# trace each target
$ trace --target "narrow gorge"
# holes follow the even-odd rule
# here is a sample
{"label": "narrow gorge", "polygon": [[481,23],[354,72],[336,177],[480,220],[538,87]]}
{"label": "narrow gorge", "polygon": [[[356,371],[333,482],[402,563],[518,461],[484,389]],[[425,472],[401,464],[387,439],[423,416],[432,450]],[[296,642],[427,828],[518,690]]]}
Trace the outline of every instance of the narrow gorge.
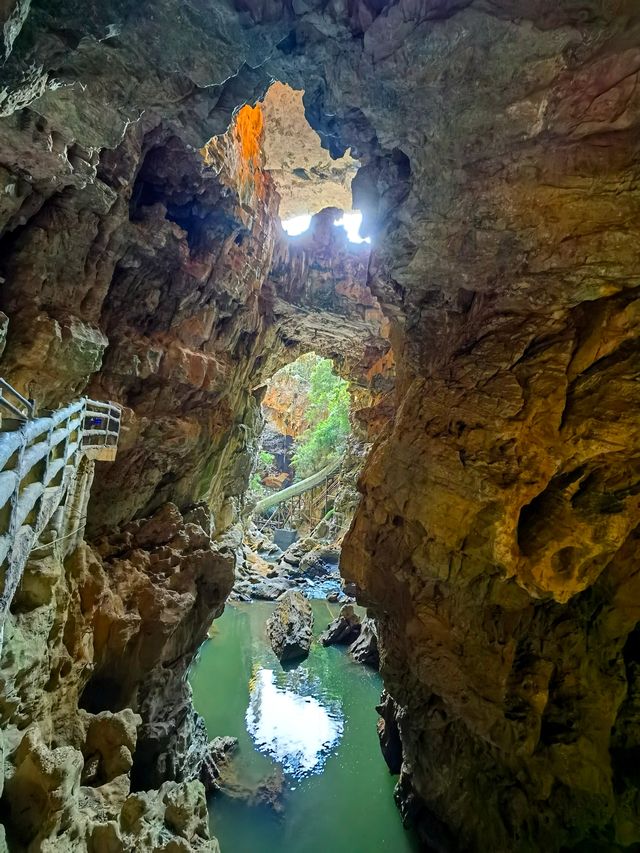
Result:
{"label": "narrow gorge", "polygon": [[[603,853],[637,849],[640,844],[640,340],[640,15],[636,0],[61,0],[3,0],[0,4],[0,557],[1,687],[0,851],[101,853],[308,850]],[[215,796],[227,771],[233,707],[257,730],[257,711],[237,699],[247,680],[292,705],[295,680],[307,708],[332,707],[338,685],[350,718],[329,714],[326,745],[343,736],[345,775],[319,774],[316,801],[293,794],[285,807],[296,841]],[[327,364],[348,391],[350,433],[306,470],[298,454],[299,479],[323,465],[339,482],[317,517],[306,510],[297,541],[264,559],[279,517],[264,499],[293,482],[291,445],[308,427],[309,400],[296,405],[281,377],[307,357]],[[307,626],[308,661],[292,671],[277,665],[264,630],[276,607],[289,601]],[[362,620],[362,657],[379,664],[381,676],[323,642],[325,624],[333,620],[332,635],[344,638]],[[345,810],[321,811],[331,785],[345,785],[360,798],[351,837]],[[332,588],[318,591],[312,564],[330,566]],[[239,633],[263,643],[249,667]],[[261,802],[280,808],[274,786],[260,783]],[[356,211],[363,217],[356,243],[345,230]],[[265,414],[282,451],[268,447]]]}

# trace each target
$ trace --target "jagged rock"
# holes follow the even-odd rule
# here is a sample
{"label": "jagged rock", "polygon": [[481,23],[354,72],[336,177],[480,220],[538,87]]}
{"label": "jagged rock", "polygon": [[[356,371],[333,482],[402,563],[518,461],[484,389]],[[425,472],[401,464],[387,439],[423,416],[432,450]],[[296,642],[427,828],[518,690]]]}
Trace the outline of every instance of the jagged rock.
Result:
{"label": "jagged rock", "polygon": [[279,767],[273,773],[251,786],[240,782],[233,776],[233,772],[226,774],[221,789],[225,796],[240,800],[250,807],[265,807],[277,815],[281,815],[284,811],[285,779],[282,771]]}
{"label": "jagged rock", "polygon": [[338,575],[339,549],[326,546],[319,546],[306,553],[299,562],[298,570],[304,577],[316,578],[332,574]]}
{"label": "jagged rock", "polygon": [[378,644],[377,626],[375,622],[372,618],[368,617],[362,620],[358,637],[352,644],[349,649],[349,653],[356,662],[370,666],[375,669],[379,668],[380,662]]}
{"label": "jagged rock", "polygon": [[284,579],[276,579],[272,580],[265,580],[255,584],[250,587],[250,595],[257,600],[271,601],[275,601],[281,598],[291,587],[291,583]]}
{"label": "jagged rock", "polygon": [[275,83],[269,90],[262,106],[265,120],[265,166],[273,177],[281,199],[280,214],[283,219],[317,212],[327,207],[336,207],[351,211],[351,181],[356,171],[357,163],[349,154],[339,159],[332,159],[327,150],[322,148],[319,137],[310,127],[305,117],[302,101],[303,92],[294,90],[281,83]]}
{"label": "jagged rock", "polygon": [[238,747],[238,739],[233,737],[226,736],[215,738],[209,742],[207,754],[204,760],[200,774],[200,779],[207,793],[219,790],[224,785],[225,772],[227,767]]}
{"label": "jagged rock", "polygon": [[269,640],[276,655],[283,664],[308,657],[312,639],[313,614],[310,604],[302,594],[296,591],[290,590],[277,602],[274,612],[267,622],[266,629]]}
{"label": "jagged rock", "polygon": [[395,775],[400,773],[402,765],[403,751],[397,719],[398,708],[392,697],[384,690],[380,702],[376,709],[381,718],[377,722],[377,731],[382,753],[391,773]]}
{"label": "jagged rock", "polygon": [[355,612],[353,606],[349,604],[344,604],[341,609],[338,617],[328,626],[326,631],[321,634],[319,638],[320,642],[325,646],[334,644],[345,645],[350,645],[356,640],[360,633],[361,629],[361,621],[359,617]]}
{"label": "jagged rock", "polygon": [[[1,373],[38,401],[56,406],[72,392],[116,399],[126,406],[120,458],[97,478],[90,510],[90,535],[112,531],[171,502],[180,507],[204,498],[213,511],[216,535],[231,526],[251,469],[263,382],[284,361],[313,346],[335,359],[357,387],[381,389],[355,413],[367,440],[382,428],[359,482],[363,497],[344,545],[342,567],[377,621],[385,652],[384,679],[399,706],[406,767],[397,789],[401,808],[417,820],[435,848],[512,851],[631,846],[640,841],[640,815],[633,772],[637,601],[638,362],[637,15],[637,0],[490,1],[282,3],[191,4],[187,16],[175,0],[88,4],[4,3],[0,140],[1,311],[10,319]],[[36,718],[64,744],[76,743],[77,704],[96,645],[134,652],[136,676],[141,675],[137,601],[120,610],[98,557],[56,583],[34,583],[19,603],[36,610],[14,614],[5,639],[13,659],[3,662],[7,750]],[[275,191],[256,161],[257,136],[241,126],[198,151],[209,135],[224,132],[236,107],[260,99],[271,78],[306,89],[305,112],[333,156],[352,146],[362,164],[352,188],[373,243],[355,251],[331,234],[331,211],[295,242],[277,236]],[[151,599],[162,582],[169,598],[175,576],[154,581],[127,543],[114,586],[125,583],[129,561]],[[162,607],[157,614],[167,661],[183,622],[163,623]],[[399,363],[397,394],[389,395],[394,358]],[[104,593],[118,619],[96,604]],[[193,653],[179,648],[180,666]]]}
{"label": "jagged rock", "polygon": [[55,837],[56,849],[90,852],[97,850],[154,850],[161,843],[168,849],[182,850],[186,853],[219,853],[218,843],[209,838],[204,788],[198,783],[165,783],[158,791],[130,794],[128,773],[136,743],[136,725],[140,719],[126,710],[118,714],[80,715],[87,732],[83,752],[70,747],[49,748],[43,741],[37,725],[28,729],[14,753],[4,795],[9,812],[14,840],[32,850],[50,849],[50,837]]}

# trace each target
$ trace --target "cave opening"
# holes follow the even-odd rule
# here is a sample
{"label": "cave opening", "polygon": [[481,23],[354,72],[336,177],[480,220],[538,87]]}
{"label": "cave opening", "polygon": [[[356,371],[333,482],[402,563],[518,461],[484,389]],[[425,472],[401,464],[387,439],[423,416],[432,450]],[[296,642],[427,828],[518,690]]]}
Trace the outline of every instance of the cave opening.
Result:
{"label": "cave opening", "polygon": [[[304,92],[279,81],[273,81],[264,98],[254,107],[244,106],[236,114],[235,123],[244,141],[244,156],[249,160],[261,160],[263,169],[269,173],[280,196],[278,216],[285,232],[293,238],[308,231],[314,215],[327,208],[336,208],[333,224],[345,230],[348,240],[355,243],[370,242],[370,237],[361,235],[362,212],[353,208],[351,184],[360,164],[348,150],[342,157],[336,158],[323,146],[320,136],[310,125],[305,112]],[[259,137],[259,146],[255,146],[256,133]]]}
{"label": "cave opening", "polygon": [[[247,547],[259,560],[253,563],[253,569],[271,567],[267,573],[276,576],[278,567],[286,580],[294,580],[311,596],[331,594],[333,600],[348,600],[339,588],[339,561],[340,543],[350,523],[358,497],[347,484],[354,480],[355,472],[348,467],[358,466],[366,451],[363,441],[358,439],[352,426],[350,383],[337,373],[331,360],[311,351],[279,369],[267,383],[261,405],[264,426],[260,435],[255,467],[249,484],[248,503],[250,510]],[[260,578],[263,593],[265,580]]]}
{"label": "cave opening", "polygon": [[[375,737],[399,780],[395,794],[403,818],[420,826],[424,849],[525,852],[636,849],[640,843],[640,661],[638,289],[640,111],[638,1],[288,0],[62,2],[7,0],[0,4],[0,348],[3,388],[27,406],[1,420],[0,614],[2,743],[0,849],[218,851],[210,836],[204,790],[225,789],[211,809],[211,828],[228,850],[404,850],[408,848]],[[385,694],[375,718],[380,674],[355,662],[373,655],[375,626],[335,589],[316,599],[299,594],[324,579],[339,505],[325,486],[317,516],[294,529],[296,542],[260,546],[245,514],[296,482],[298,445],[283,441],[255,472],[262,395],[276,368],[312,350],[350,383],[352,433],[337,478],[357,478],[361,498],[342,546],[340,568],[378,623]],[[83,411],[107,411],[103,447],[85,443]],[[337,222],[356,223],[362,212],[361,242],[351,242]],[[350,469],[349,450],[361,436],[367,450]],[[236,746],[243,777],[236,780],[227,756]]]}

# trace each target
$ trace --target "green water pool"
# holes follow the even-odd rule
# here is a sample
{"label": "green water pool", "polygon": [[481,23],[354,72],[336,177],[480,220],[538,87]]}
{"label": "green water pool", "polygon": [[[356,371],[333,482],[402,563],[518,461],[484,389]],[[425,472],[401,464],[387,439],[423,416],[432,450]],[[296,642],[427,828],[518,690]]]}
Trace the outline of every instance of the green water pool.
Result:
{"label": "green water pool", "polygon": [[[265,624],[274,604],[257,602],[243,605],[228,605],[222,617],[214,623],[212,639],[204,644],[190,674],[196,708],[204,717],[210,737],[229,734],[240,740],[235,766],[239,780],[250,785],[281,768],[285,777],[284,813],[278,816],[265,806],[252,806],[222,795],[210,799],[210,830],[220,841],[222,853],[330,853],[402,853],[419,849],[404,829],[392,798],[395,781],[386,768],[377,742],[375,709],[382,687],[379,674],[352,662],[344,649],[314,644],[309,658],[296,668],[284,671],[265,638]],[[339,608],[313,600],[316,636],[325,628]]]}

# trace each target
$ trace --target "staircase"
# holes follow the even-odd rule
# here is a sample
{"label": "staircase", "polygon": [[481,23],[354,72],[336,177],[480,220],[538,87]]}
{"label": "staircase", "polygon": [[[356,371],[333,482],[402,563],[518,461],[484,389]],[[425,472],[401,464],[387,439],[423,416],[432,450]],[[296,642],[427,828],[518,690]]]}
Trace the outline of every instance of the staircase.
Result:
{"label": "staircase", "polygon": [[67,544],[73,544],[82,538],[95,460],[111,461],[115,459],[120,429],[121,411],[119,405],[83,398],[62,409],[44,412],[36,418],[34,403],[22,396],[4,380],[0,381],[0,632],[31,552],[37,547],[46,547],[37,544],[46,530],[50,541],[67,540]]}

